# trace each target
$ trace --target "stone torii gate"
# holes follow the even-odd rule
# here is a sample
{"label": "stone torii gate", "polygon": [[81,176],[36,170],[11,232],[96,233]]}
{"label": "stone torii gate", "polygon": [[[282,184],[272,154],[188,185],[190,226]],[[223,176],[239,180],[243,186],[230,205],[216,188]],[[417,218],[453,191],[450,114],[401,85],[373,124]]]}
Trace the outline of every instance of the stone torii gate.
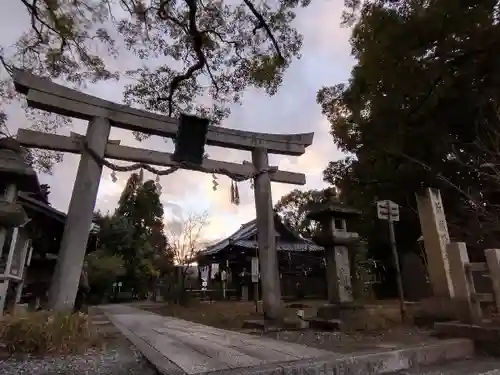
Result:
{"label": "stone torii gate", "polygon": [[25,95],[29,106],[59,114],[89,121],[86,135],[78,137],[57,135],[22,129],[17,134],[18,142],[27,147],[81,154],[80,161],[70,203],[58,261],[51,288],[50,308],[64,312],[73,308],[84,258],[103,165],[105,158],[132,162],[194,170],[210,173],[220,173],[243,179],[253,178],[257,221],[263,299],[265,315],[270,319],[280,319],[282,310],[271,193],[271,181],[301,185],[305,184],[305,174],[278,170],[268,164],[268,153],[296,156],[304,155],[306,147],[312,144],[314,133],[298,134],[270,134],[236,130],[208,125],[205,144],[252,152],[252,163],[234,163],[205,159],[199,166],[176,162],[173,154],[124,146],[108,139],[111,126],[175,139],[180,127],[177,119],[104,100],[63,86],[21,70],[14,73],[14,82],[17,91]]}

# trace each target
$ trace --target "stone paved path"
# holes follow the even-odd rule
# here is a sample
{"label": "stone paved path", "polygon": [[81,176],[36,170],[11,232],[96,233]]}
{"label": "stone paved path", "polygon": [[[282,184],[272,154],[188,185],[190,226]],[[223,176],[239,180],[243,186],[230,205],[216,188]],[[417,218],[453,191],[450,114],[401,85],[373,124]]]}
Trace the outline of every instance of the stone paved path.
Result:
{"label": "stone paved path", "polygon": [[[335,374],[370,375],[381,374],[443,374],[435,371],[425,372],[424,367],[454,360],[469,358],[474,355],[474,346],[471,340],[461,339],[443,340],[436,342],[409,347],[382,349],[345,354],[313,348],[297,344],[235,332],[223,330],[171,317],[165,317],[127,305],[108,305],[99,307],[111,321],[156,368],[161,375],[288,375]],[[484,372],[471,372],[471,374],[486,374],[483,369],[500,369],[499,363],[487,363],[481,359],[457,365],[459,368],[480,369]],[[422,367],[423,372],[417,369]]]}
{"label": "stone paved path", "polygon": [[223,330],[175,318],[162,316],[148,312],[126,305],[107,305],[100,308],[110,319],[145,356],[159,369],[164,369],[163,374],[197,374],[230,369],[263,365],[274,363],[331,356],[332,352],[309,347],[241,333]]}

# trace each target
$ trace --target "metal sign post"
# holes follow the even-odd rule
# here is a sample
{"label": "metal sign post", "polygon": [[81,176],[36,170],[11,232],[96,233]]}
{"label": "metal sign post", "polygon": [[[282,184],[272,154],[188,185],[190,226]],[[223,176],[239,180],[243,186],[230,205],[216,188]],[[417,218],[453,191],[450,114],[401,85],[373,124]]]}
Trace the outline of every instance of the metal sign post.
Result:
{"label": "metal sign post", "polygon": [[258,312],[259,289],[259,258],[257,257],[252,257],[251,264],[251,280],[253,284],[253,288],[254,292],[253,291],[256,312]]}
{"label": "metal sign post", "polygon": [[377,201],[377,216],[379,219],[388,221],[389,229],[389,234],[393,258],[394,263],[396,270],[396,275],[400,308],[402,322],[406,320],[406,310],[403,287],[401,271],[397,249],[394,228],[394,222],[399,220],[400,217],[399,212],[399,205],[396,203],[389,200]]}
{"label": "metal sign post", "polygon": [[220,274],[221,278],[222,290],[223,296],[223,300],[226,300],[226,287],[227,273],[225,269],[223,269]]}

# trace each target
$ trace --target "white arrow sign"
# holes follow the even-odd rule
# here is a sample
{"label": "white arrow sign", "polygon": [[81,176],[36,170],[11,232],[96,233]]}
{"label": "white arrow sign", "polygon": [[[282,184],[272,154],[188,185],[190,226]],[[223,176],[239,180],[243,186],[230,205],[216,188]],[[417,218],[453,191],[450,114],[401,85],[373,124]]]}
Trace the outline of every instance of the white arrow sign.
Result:
{"label": "white arrow sign", "polygon": [[399,221],[399,205],[389,200],[385,200],[381,201],[377,201],[377,214],[378,218],[382,220],[393,221]]}

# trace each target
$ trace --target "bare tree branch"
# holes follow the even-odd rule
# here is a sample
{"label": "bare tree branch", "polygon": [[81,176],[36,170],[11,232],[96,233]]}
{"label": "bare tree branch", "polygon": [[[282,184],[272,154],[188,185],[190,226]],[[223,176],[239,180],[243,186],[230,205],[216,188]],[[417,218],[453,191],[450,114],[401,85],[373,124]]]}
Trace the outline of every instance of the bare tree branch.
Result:
{"label": "bare tree branch", "polygon": [[165,226],[165,233],[168,244],[172,250],[174,255],[174,259],[177,264],[186,266],[193,262],[198,251],[202,250],[204,243],[202,235],[204,230],[208,224],[208,213],[205,212],[201,214],[189,213],[186,218],[179,221],[172,221]]}
{"label": "bare tree branch", "polygon": [[[170,20],[182,28],[189,36],[191,40],[191,45],[196,57],[197,61],[182,74],[174,76],[169,85],[169,92],[167,97],[159,97],[157,101],[168,101],[168,106],[169,116],[171,116],[173,111],[173,98],[176,91],[182,82],[191,79],[196,72],[206,67],[209,76],[217,92],[219,89],[212,73],[206,57],[203,51],[204,43],[203,32],[198,31],[197,22],[198,0],[184,0],[188,8],[188,26],[170,15],[169,5],[171,0],[163,0],[160,4],[158,11],[158,17],[164,20]],[[268,24],[262,15],[256,8],[250,0],[243,0],[244,2],[258,21],[253,31],[254,35],[260,29],[264,29],[275,49],[279,64],[283,64],[285,60],[279,45]],[[219,34],[220,40],[224,39]],[[210,31],[217,35],[215,31]]]}

